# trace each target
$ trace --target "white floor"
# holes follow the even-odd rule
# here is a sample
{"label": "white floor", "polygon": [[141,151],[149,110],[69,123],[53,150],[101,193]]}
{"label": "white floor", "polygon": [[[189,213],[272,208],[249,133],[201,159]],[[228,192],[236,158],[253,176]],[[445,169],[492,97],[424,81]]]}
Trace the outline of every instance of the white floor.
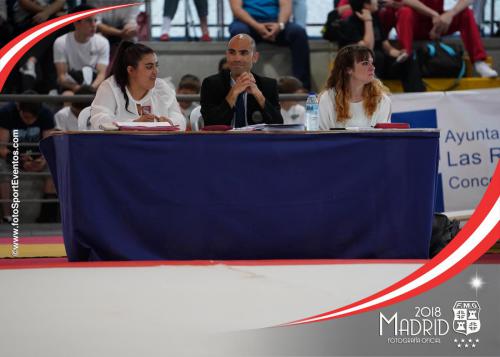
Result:
{"label": "white floor", "polygon": [[206,266],[170,266],[119,268],[56,268],[46,269],[0,270],[0,356],[6,356],[152,356],[209,355],[214,335],[235,331],[268,327],[325,312],[365,297],[403,278],[418,268],[421,264],[334,264],[330,265],[235,266],[220,265]]}

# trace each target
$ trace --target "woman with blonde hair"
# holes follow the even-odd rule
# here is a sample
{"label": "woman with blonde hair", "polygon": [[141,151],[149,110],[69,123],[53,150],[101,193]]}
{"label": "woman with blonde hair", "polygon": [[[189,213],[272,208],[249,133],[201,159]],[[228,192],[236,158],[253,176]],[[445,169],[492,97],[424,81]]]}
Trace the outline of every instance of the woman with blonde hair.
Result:
{"label": "woman with blonde hair", "polygon": [[375,67],[373,63],[374,56],[373,51],[366,47],[358,45],[350,45],[341,49],[336,56],[333,68],[325,86],[325,90],[320,96],[319,104],[320,122],[320,130],[327,130],[334,128],[357,127],[372,127],[379,123],[390,122],[391,108],[391,102],[388,96],[388,91],[375,76]]}

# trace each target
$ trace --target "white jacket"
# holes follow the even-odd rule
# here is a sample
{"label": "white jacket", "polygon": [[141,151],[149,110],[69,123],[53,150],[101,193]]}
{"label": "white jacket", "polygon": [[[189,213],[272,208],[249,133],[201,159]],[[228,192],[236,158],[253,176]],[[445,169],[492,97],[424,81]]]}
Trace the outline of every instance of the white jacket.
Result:
{"label": "white jacket", "polygon": [[162,79],[156,78],[155,87],[146,94],[146,96],[139,101],[135,101],[126,87],[126,92],[129,99],[128,112],[125,107],[125,99],[123,93],[114,78],[113,75],[101,83],[91,106],[91,116],[90,120],[92,129],[100,129],[100,125],[104,123],[111,123],[115,121],[125,122],[129,121],[133,121],[140,116],[137,109],[137,104],[151,107],[151,114],[168,117],[181,130],[186,130],[186,120],[182,114],[178,103],[176,99],[175,91],[171,88]]}
{"label": "white jacket", "polygon": [[359,127],[372,127],[379,123],[385,123],[390,122],[391,114],[391,101],[389,97],[384,94],[376,110],[371,117],[367,117],[364,111],[363,104],[362,102],[350,103],[350,110],[351,118],[346,121],[342,122],[337,121],[334,99],[334,89],[329,89],[322,93],[319,99],[320,130],[328,130],[332,128]]}

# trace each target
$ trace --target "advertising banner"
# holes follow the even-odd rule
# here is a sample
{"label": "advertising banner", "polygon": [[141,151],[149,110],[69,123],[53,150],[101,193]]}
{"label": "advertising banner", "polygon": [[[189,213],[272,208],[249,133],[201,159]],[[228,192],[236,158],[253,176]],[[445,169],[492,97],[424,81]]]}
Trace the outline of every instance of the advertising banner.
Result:
{"label": "advertising banner", "polygon": [[408,122],[413,127],[429,127],[441,129],[440,148],[440,162],[439,166],[440,178],[440,189],[443,199],[436,202],[436,210],[453,211],[474,209],[485,192],[500,157],[500,89],[487,89],[483,90],[423,93],[413,94],[402,94],[393,96],[393,122]]}

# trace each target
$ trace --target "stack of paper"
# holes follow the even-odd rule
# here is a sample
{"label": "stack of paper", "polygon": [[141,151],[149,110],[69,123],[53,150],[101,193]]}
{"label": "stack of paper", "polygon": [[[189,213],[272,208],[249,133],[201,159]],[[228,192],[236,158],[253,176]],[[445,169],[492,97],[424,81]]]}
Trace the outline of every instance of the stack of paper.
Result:
{"label": "stack of paper", "polygon": [[114,123],[104,124],[99,127],[104,130],[116,130],[139,131],[177,131],[179,130],[178,126],[173,126],[167,122],[112,122]]}

